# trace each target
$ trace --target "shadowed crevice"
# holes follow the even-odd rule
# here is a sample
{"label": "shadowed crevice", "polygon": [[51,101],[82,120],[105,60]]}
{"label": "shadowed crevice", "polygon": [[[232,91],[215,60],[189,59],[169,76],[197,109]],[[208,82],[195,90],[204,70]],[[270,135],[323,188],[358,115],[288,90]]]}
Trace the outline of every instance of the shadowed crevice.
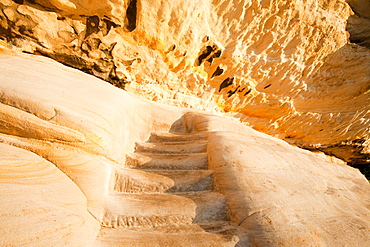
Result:
{"label": "shadowed crevice", "polygon": [[136,29],[137,25],[137,0],[129,0],[128,9],[127,7],[126,14],[127,24],[126,26],[127,30],[131,32]]}
{"label": "shadowed crevice", "polygon": [[357,3],[357,4],[353,1],[348,1],[349,5],[355,14],[349,17],[347,21],[346,31],[348,31],[350,35],[349,39],[351,43],[354,43],[367,48],[370,49],[370,16],[366,10],[370,8],[370,2],[365,2],[364,0],[361,4]]}

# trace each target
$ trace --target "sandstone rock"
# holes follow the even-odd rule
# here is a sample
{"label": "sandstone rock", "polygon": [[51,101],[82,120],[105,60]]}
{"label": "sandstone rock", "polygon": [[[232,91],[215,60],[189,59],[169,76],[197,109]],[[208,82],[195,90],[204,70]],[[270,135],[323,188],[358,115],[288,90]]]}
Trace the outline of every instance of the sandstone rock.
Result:
{"label": "sandstone rock", "polygon": [[254,128],[303,147],[322,150],[355,164],[368,164],[369,115],[368,96],[369,50],[348,41],[368,46],[368,1],[354,0],[336,0],[304,1],[206,1],[201,4],[190,0],[153,2],[144,0],[112,1],[52,0],[20,1],[0,0],[0,37],[8,43],[20,47],[23,51],[45,55],[70,66],[82,70],[149,99],[172,105],[189,107],[214,112],[228,112]]}
{"label": "sandstone rock", "polygon": [[350,34],[350,38],[351,42],[356,43],[367,48],[370,48],[370,38],[369,31],[370,19],[366,18],[359,17],[355,15],[349,17],[348,21],[347,30],[348,30]]}
{"label": "sandstone rock", "polygon": [[[212,115],[198,111],[164,105],[139,98],[96,78],[43,57],[23,54],[2,47],[0,55],[0,89],[1,93],[0,136],[1,163],[0,170],[0,205],[1,245],[30,246],[126,246],[208,246],[317,246],[368,246],[370,242],[370,184],[358,170],[342,164],[332,163],[306,150],[302,150],[237,122],[234,118]],[[132,152],[147,157],[146,159],[125,159]],[[169,162],[156,162],[156,155]],[[206,159],[191,159],[206,155]],[[148,140],[147,144],[136,144]],[[185,155],[190,159],[178,158]],[[173,132],[165,134],[157,131]]]}
{"label": "sandstone rock", "polygon": [[85,196],[77,186],[62,172],[52,163],[29,151],[15,147],[11,145],[0,143],[0,189],[1,193],[0,200],[0,216],[1,220],[0,235],[0,246],[7,246],[88,246],[92,244],[99,228],[99,222],[95,219],[87,212],[86,207],[87,202]]}
{"label": "sandstone rock", "polygon": [[370,19],[370,5],[369,1],[365,0],[346,0],[346,2],[348,2],[351,7],[356,14],[357,15],[366,18]]}

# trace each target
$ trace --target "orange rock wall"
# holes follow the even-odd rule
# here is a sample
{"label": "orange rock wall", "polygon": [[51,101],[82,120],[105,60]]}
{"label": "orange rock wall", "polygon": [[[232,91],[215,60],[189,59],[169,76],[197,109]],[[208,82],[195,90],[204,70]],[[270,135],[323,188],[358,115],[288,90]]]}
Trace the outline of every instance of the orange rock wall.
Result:
{"label": "orange rock wall", "polygon": [[[350,34],[346,31],[348,18],[368,6],[361,1],[327,0],[314,1],[286,0],[234,1],[208,0],[197,2],[187,0],[173,1],[122,0],[116,1],[103,0],[94,2],[73,0],[27,1],[0,0],[0,38],[28,52],[46,55],[71,66],[95,75],[129,91],[152,100],[172,105],[190,107],[215,112],[227,112],[254,128],[307,148],[320,148],[352,163],[367,163],[368,158],[369,118],[369,49],[349,42]],[[351,21],[352,30],[360,30]]]}

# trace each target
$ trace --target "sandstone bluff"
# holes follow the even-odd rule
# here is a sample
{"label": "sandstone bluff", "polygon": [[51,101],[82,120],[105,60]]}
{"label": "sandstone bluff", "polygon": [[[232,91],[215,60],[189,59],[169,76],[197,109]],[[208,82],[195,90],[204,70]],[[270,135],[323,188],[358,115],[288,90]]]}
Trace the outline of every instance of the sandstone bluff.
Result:
{"label": "sandstone bluff", "polygon": [[364,175],[350,165],[368,172],[370,147],[369,135],[370,45],[370,2],[365,0],[332,0],[306,1],[264,0],[256,1],[226,0],[190,1],[102,0],[96,1],[70,0],[0,0],[0,231],[0,246],[370,246],[370,185]]}

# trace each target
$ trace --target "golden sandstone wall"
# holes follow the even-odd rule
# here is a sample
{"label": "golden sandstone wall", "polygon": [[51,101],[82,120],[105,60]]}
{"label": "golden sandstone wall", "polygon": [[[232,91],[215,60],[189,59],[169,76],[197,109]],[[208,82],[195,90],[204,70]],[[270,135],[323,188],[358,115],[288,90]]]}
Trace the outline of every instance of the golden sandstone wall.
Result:
{"label": "golden sandstone wall", "polygon": [[[343,246],[370,247],[370,184],[358,170],[339,162],[335,163],[312,152],[295,147],[283,141],[257,131],[232,119],[185,108],[175,107],[149,101],[119,89],[97,78],[44,57],[20,53],[5,48],[0,45],[0,246],[34,247],[97,246],[172,246],[288,246]],[[213,192],[198,191],[199,187],[210,189],[202,182],[203,178],[192,178],[191,172],[206,170],[171,171],[180,172],[182,180],[172,176],[161,176],[139,167],[156,156],[171,168],[180,165],[184,168],[198,167],[204,160],[195,157],[208,155],[207,164],[213,178]],[[221,229],[212,221],[210,226],[192,224],[194,217],[210,212],[214,217],[205,219],[220,219],[211,212],[219,212],[220,204],[222,208],[227,203],[229,221],[240,230],[239,234],[231,228]],[[193,133],[179,138],[207,138],[185,144],[177,142],[159,142],[143,143],[154,130],[156,137],[172,137],[177,135],[157,131],[177,131],[181,133]],[[180,196],[188,192],[158,193],[164,190],[176,188],[182,183],[197,191],[204,200],[191,200]],[[183,153],[162,154],[164,146],[185,150],[189,156]],[[138,152],[145,144],[156,145],[156,153]],[[179,212],[184,212],[186,221],[173,221],[173,216],[178,217]],[[226,235],[232,236],[229,243],[216,241]],[[202,143],[206,145],[206,150],[198,148]],[[139,142],[134,153],[135,142]],[[126,160],[127,153],[132,157]]]}
{"label": "golden sandstone wall", "polygon": [[253,1],[237,0],[233,1],[209,0],[198,1],[182,0],[175,1],[123,0],[118,1],[46,0],[0,0],[0,38],[26,52],[49,56],[63,63],[95,75],[129,91],[155,101],[178,106],[185,106],[215,112],[227,112],[254,128],[300,146],[313,149],[318,148],[335,155],[353,164],[367,164],[369,159],[369,93],[370,53],[368,47],[369,1],[343,0],[263,0]]}
{"label": "golden sandstone wall", "polygon": [[[256,129],[302,147],[323,150],[355,165],[368,165],[370,149],[369,135],[370,45],[370,3],[365,0],[206,0],[199,1],[183,0],[95,0],[0,0],[0,43],[31,54],[46,56],[105,80],[130,92],[167,105],[152,103],[113,87],[95,78],[40,57],[14,53],[1,48],[0,99],[0,218],[0,245],[40,246],[93,246],[100,227],[102,215],[111,204],[110,189],[112,177],[124,166],[126,154],[132,151],[136,140],[145,141],[152,130],[166,130],[189,109],[166,106],[183,106],[231,116]],[[194,129],[214,131],[209,140],[210,167],[214,170],[221,192],[227,196],[234,221],[247,231],[251,245],[307,246],[307,244],[369,246],[369,184],[356,169],[329,162],[307,151],[302,150],[224,118],[202,115],[193,117]]]}

